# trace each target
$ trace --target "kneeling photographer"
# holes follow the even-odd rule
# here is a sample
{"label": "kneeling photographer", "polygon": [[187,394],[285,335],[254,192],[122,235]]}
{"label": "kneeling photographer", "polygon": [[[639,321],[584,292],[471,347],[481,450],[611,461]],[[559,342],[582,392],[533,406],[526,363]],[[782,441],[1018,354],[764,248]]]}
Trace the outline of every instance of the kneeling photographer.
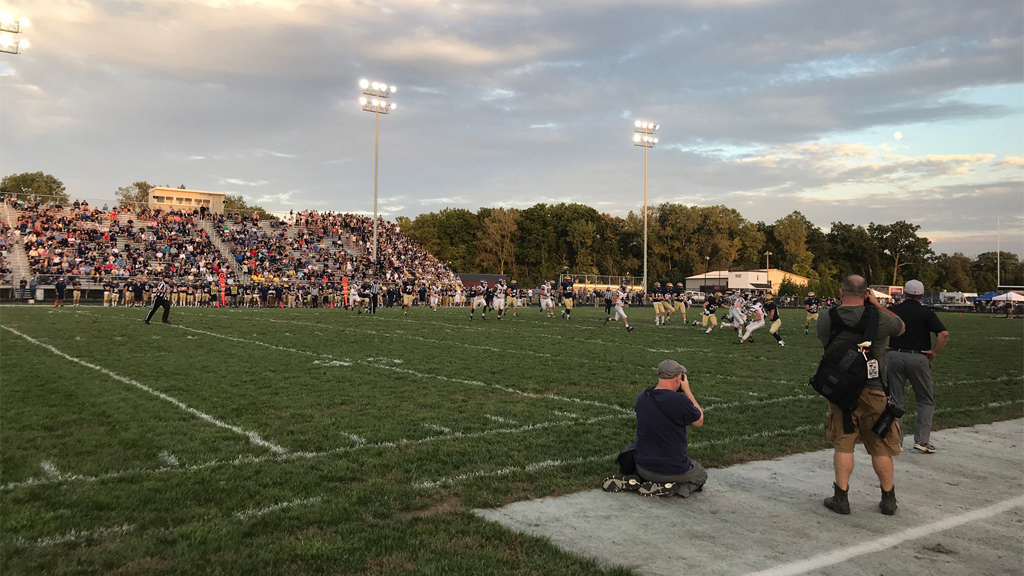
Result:
{"label": "kneeling photographer", "polygon": [[684,497],[701,490],[707,479],[707,472],[701,464],[688,457],[686,426],[701,427],[704,421],[702,409],[692,394],[685,368],[674,360],[664,360],[658,367],[658,385],[644,390],[638,395],[635,406],[637,425],[635,451],[629,454],[627,449],[625,461],[632,457],[633,465],[624,466],[624,474],[606,479],[602,486],[605,491],[638,490],[643,496],[663,496],[675,494]]}

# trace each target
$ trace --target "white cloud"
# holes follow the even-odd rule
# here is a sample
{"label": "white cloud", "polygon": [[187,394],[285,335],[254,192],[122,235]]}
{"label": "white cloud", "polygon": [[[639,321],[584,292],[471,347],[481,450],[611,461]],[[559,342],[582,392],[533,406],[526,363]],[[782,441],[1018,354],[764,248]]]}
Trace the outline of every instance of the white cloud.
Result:
{"label": "white cloud", "polygon": [[262,186],[268,184],[267,180],[251,181],[246,181],[241,179],[231,178],[225,178],[220,181],[223,184],[231,184],[237,186],[246,186],[251,187]]}
{"label": "white cloud", "polygon": [[533,124],[529,126],[532,129],[537,129],[552,130],[557,129],[561,126],[558,124],[548,122],[550,123],[538,124]]}
{"label": "white cloud", "polygon": [[516,95],[514,91],[501,88],[493,88],[480,97],[482,101],[489,102],[499,100],[512,98]]}

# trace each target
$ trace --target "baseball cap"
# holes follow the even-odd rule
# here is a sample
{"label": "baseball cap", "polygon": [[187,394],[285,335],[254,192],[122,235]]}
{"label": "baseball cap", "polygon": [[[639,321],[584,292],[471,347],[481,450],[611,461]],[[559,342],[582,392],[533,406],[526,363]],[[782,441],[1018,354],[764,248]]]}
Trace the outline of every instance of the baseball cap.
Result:
{"label": "baseball cap", "polygon": [[905,283],[905,293],[909,295],[924,295],[924,288],[923,283],[918,280],[911,280]]}
{"label": "baseball cap", "polygon": [[687,374],[686,368],[674,360],[667,359],[658,364],[658,378],[667,380],[674,378],[677,376]]}

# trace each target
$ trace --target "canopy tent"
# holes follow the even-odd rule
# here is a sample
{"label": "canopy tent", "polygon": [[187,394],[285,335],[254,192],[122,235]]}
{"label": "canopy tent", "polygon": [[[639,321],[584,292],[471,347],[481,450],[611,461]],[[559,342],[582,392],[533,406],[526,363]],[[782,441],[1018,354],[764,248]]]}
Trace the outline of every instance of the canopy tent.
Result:
{"label": "canopy tent", "polygon": [[976,301],[985,301],[990,300],[1000,295],[995,291],[991,291],[975,298]]}
{"label": "canopy tent", "polygon": [[871,293],[875,296],[876,299],[881,300],[892,300],[891,296],[873,289],[870,289]]}
{"label": "canopy tent", "polygon": [[1024,301],[1024,296],[1021,295],[1015,292],[1009,292],[1002,295],[991,298],[992,301]]}

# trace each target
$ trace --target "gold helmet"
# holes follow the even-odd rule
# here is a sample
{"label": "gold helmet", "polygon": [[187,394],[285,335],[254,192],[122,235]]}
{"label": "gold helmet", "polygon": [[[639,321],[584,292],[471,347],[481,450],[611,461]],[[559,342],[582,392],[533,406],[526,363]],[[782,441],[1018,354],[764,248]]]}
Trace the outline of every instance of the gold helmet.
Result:
{"label": "gold helmet", "polygon": [[673,283],[670,282],[666,284],[666,287],[670,288],[674,286]]}
{"label": "gold helmet", "polygon": [[655,282],[654,285],[656,288],[660,288],[661,285],[660,282]]}
{"label": "gold helmet", "polygon": [[769,293],[766,293],[764,297],[764,298],[766,301],[770,301],[774,299],[774,298],[773,294]]}
{"label": "gold helmet", "polygon": [[815,295],[816,294],[812,291],[809,291],[807,295],[809,296],[807,297],[814,297]]}

